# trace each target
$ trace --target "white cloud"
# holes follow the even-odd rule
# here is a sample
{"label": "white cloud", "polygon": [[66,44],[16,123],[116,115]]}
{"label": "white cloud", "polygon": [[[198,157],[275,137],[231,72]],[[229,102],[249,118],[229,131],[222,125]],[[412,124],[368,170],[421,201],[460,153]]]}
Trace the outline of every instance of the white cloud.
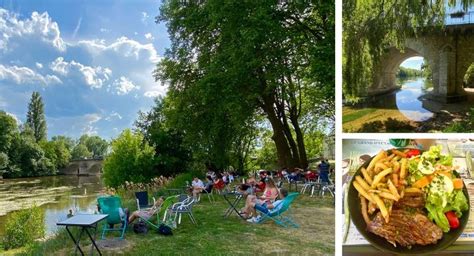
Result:
{"label": "white cloud", "polygon": [[102,119],[102,118],[99,114],[95,113],[91,114],[87,114],[83,116],[84,125],[82,131],[82,132],[86,134],[91,135],[97,134],[97,127],[96,127],[93,125]]}
{"label": "white cloud", "polygon": [[105,28],[100,28],[100,32],[104,33],[109,32],[110,32],[110,30]]}
{"label": "white cloud", "polygon": [[64,61],[64,57],[59,57],[50,64],[51,71],[52,70],[55,72],[64,76],[74,75],[75,74],[80,76],[86,84],[92,88],[101,88],[104,83],[110,79],[112,72],[109,68],[105,68],[100,66],[93,67],[84,65],[73,60],[70,62]]}
{"label": "white cloud", "polygon": [[147,24],[148,24],[148,20],[150,16],[149,16],[147,12],[142,12],[142,16],[141,19],[142,23]]}
{"label": "white cloud", "polygon": [[79,41],[77,44],[78,46],[83,47],[95,56],[100,55],[109,55],[112,53],[126,57],[133,58],[137,60],[143,59],[147,59],[153,63],[157,63],[160,59],[158,55],[156,50],[152,44],[142,44],[134,40],[128,38],[124,36],[119,38],[114,42],[107,45],[102,39],[101,41],[95,40],[89,40]]}
{"label": "white cloud", "polygon": [[144,35],[147,40],[149,40],[153,41],[154,39],[153,35],[151,33],[147,33]]}
{"label": "white cloud", "polygon": [[111,114],[105,118],[106,121],[110,121],[114,119],[122,120],[120,119],[124,118],[118,113],[114,111]]}
{"label": "white cloud", "polygon": [[154,98],[164,94],[163,92],[157,91],[148,91],[144,93],[144,96],[147,97],[152,97]]}
{"label": "white cloud", "polygon": [[5,66],[0,63],[0,80],[12,81],[18,84],[32,84],[39,83],[43,85],[57,84],[62,82],[57,76],[53,75],[48,75],[44,76],[38,73],[27,67],[9,66]]}
{"label": "white cloud", "polygon": [[43,68],[43,64],[42,64],[38,62],[35,63],[35,64],[38,69],[42,69]]}
{"label": "white cloud", "polygon": [[[19,47],[15,41],[19,39],[30,38],[30,39],[35,38],[52,46],[59,51],[66,51],[66,45],[60,36],[60,32],[58,24],[52,21],[47,12],[40,14],[37,12],[33,12],[30,19],[19,20],[17,15],[6,10],[0,8],[0,48],[5,52],[12,49],[9,47]],[[38,40],[30,40],[34,42]]]}
{"label": "white cloud", "polygon": [[125,77],[121,75],[120,79],[115,80],[113,84],[116,89],[117,94],[120,95],[125,95],[129,93],[130,91],[139,89],[139,86],[136,85],[131,81]]}

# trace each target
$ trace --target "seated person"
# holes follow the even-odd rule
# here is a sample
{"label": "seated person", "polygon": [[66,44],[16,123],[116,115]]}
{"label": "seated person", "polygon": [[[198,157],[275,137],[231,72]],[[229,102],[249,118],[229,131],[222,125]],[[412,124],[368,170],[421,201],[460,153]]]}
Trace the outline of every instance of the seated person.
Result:
{"label": "seated person", "polygon": [[163,197],[159,197],[154,204],[152,208],[147,209],[143,210],[138,210],[133,212],[128,219],[128,223],[131,223],[138,218],[142,218],[146,220],[150,219],[160,208],[164,201],[164,199]]}
{"label": "seated person", "polygon": [[218,174],[217,175],[214,181],[214,188],[218,190],[222,190],[225,186],[225,184],[222,178],[222,175]]}
{"label": "seated person", "polygon": [[294,168],[292,172],[288,175],[288,178],[290,182],[295,182],[299,180],[302,169],[298,168]]}
{"label": "seated person", "polygon": [[247,183],[244,183],[239,186],[239,191],[245,195],[243,196],[254,195],[256,191],[256,182],[255,178],[249,178],[247,181]]}
{"label": "seated person", "polygon": [[197,195],[202,192],[205,188],[204,183],[197,177],[196,176],[193,180],[191,185],[192,193],[194,200],[197,201]]}
{"label": "seated person", "polygon": [[318,177],[318,175],[316,173],[309,170],[310,171],[307,171],[305,175],[305,179],[308,181],[316,181]]}
{"label": "seated person", "polygon": [[212,191],[212,189],[214,185],[214,183],[211,176],[207,176],[206,179],[206,183],[204,184],[205,186],[204,191],[208,192],[206,193],[211,193]]}
{"label": "seated person", "polygon": [[266,182],[266,187],[264,192],[262,196],[258,197],[254,195],[248,195],[246,201],[246,203],[241,213],[244,217],[250,217],[251,209],[253,209],[255,204],[263,205],[264,204],[272,203],[278,196],[278,190],[275,183],[273,179],[269,178],[267,178],[265,184]]}
{"label": "seated person", "polygon": [[222,179],[226,185],[230,183],[229,182],[228,176],[226,172],[225,171],[222,175]]}
{"label": "seated person", "polygon": [[248,222],[257,223],[261,220],[261,216],[257,214],[257,210],[266,214],[271,214],[276,212],[281,209],[282,205],[283,207],[283,202],[284,198],[288,195],[288,191],[286,189],[282,188],[280,191],[280,200],[276,200],[275,202],[271,203],[259,204],[255,202],[250,205],[249,210],[253,217],[247,220]]}

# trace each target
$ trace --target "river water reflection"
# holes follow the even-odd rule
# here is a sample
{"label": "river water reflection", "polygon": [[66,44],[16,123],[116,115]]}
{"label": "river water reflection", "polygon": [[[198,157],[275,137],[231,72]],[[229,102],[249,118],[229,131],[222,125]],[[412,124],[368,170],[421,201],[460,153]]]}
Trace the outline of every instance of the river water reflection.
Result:
{"label": "river water reflection", "polygon": [[96,199],[103,186],[102,182],[99,176],[53,176],[49,177],[28,178],[16,179],[4,179],[0,186],[0,238],[4,233],[4,228],[6,220],[12,211],[27,208],[34,204],[39,205],[45,210],[45,222],[47,234],[51,234],[57,229],[56,224],[57,221],[65,219],[69,210],[94,213],[96,210]]}
{"label": "river water reflection", "polygon": [[426,90],[427,85],[424,78],[418,78],[413,80],[409,80],[399,81],[401,85],[401,89],[394,94],[386,95],[382,96],[378,96],[376,100],[367,107],[379,108],[398,109],[404,116],[410,120],[415,121],[425,121],[429,119],[433,116],[433,113],[423,107],[423,103],[418,98],[424,94]]}

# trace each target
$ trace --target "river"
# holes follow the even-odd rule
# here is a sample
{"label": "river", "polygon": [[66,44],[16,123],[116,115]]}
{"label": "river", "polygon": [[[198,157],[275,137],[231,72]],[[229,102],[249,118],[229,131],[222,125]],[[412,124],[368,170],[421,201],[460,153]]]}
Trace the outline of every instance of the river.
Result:
{"label": "river", "polygon": [[423,78],[416,78],[408,80],[399,80],[400,90],[395,92],[377,96],[370,101],[356,107],[346,106],[343,107],[343,125],[344,131],[356,132],[364,126],[370,123],[374,123],[379,121],[384,122],[390,118],[394,119],[398,121],[407,123],[414,122],[423,122],[428,120],[433,117],[434,114],[423,106],[423,102],[420,100],[420,96],[424,95],[430,88],[430,83]]}
{"label": "river", "polygon": [[103,186],[100,176],[64,176],[55,176],[28,178],[12,179],[4,179],[0,181],[0,237],[4,236],[4,231],[5,223],[12,211],[31,207],[34,203],[45,210],[45,222],[47,235],[54,233],[57,229],[56,222],[65,219],[70,208],[75,212],[85,212],[94,213],[96,210],[96,199]]}

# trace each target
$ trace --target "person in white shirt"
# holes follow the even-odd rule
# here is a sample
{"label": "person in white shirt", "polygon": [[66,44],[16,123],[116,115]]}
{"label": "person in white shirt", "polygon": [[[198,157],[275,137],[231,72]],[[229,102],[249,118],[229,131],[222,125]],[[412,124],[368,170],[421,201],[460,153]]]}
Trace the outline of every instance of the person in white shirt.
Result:
{"label": "person in white shirt", "polygon": [[192,192],[194,200],[197,201],[198,195],[198,194],[202,192],[202,191],[205,187],[203,182],[197,177],[195,177],[192,182]]}

